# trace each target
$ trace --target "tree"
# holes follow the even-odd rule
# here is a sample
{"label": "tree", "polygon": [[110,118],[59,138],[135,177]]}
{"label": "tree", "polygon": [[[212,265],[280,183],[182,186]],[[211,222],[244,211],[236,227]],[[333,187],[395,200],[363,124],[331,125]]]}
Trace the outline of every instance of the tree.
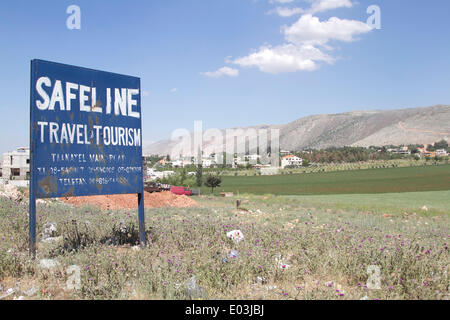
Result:
{"label": "tree", "polygon": [[310,161],[306,159],[304,159],[302,165],[305,167],[309,167],[310,163]]}
{"label": "tree", "polygon": [[215,188],[220,186],[222,181],[220,177],[219,176],[209,175],[208,176],[205,183],[206,186],[211,188],[213,194]]}
{"label": "tree", "polygon": [[438,150],[441,149],[447,149],[448,147],[449,146],[447,141],[443,139],[443,140],[440,141],[435,143],[434,146],[434,148]]}
{"label": "tree", "polygon": [[201,164],[198,164],[196,174],[196,183],[198,187],[201,187],[203,183],[202,172],[203,174],[203,169]]}
{"label": "tree", "polygon": [[187,173],[186,169],[182,169],[174,174],[166,177],[165,178],[157,179],[157,182],[170,185],[177,186],[191,187],[192,186],[196,183],[195,178],[192,176],[188,176]]}

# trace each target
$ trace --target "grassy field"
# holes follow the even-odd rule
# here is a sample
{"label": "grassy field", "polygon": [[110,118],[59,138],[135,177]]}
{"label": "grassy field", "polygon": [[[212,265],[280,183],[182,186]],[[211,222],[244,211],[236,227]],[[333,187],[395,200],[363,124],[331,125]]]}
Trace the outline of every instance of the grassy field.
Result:
{"label": "grassy field", "polygon": [[[222,185],[215,190],[216,194],[222,191],[241,193],[288,195],[315,195],[338,194],[363,194],[386,193],[394,193],[424,191],[435,191],[450,190],[450,165],[441,165],[439,166],[409,167],[401,168],[377,169],[347,171],[288,175],[266,176],[231,177],[227,176],[222,177]],[[201,191],[205,194],[211,193],[210,189],[203,187]]]}
{"label": "grassy field", "polygon": [[[450,219],[448,215],[393,215],[389,217],[347,206],[350,198],[339,196],[319,196],[311,204],[310,197],[292,196],[269,196],[247,195],[242,198],[244,210],[235,209],[235,198],[221,198],[213,196],[202,196],[198,198],[200,206],[196,208],[167,208],[146,210],[149,245],[143,248],[135,247],[137,237],[137,210],[115,211],[102,211],[95,208],[75,208],[56,202],[38,206],[37,224],[38,244],[38,256],[35,262],[28,256],[28,205],[0,198],[0,297],[10,287],[16,291],[5,299],[22,296],[26,299],[279,299],[330,299],[334,300],[361,299],[450,299],[448,278],[450,256],[448,249]],[[384,205],[396,207],[395,211],[402,212],[404,203],[422,204],[418,199],[433,201],[437,210],[445,208],[448,202],[448,192],[403,194],[393,202]],[[57,239],[52,242],[42,241],[41,234],[46,223],[56,223]],[[226,237],[227,232],[239,229],[245,239],[237,244]],[[369,268],[380,268],[380,287],[374,288]],[[69,287],[68,282],[75,275],[74,270],[79,270],[80,288]],[[371,196],[355,195],[350,199],[362,206]],[[234,257],[230,257],[231,250],[235,250]],[[48,267],[49,259],[54,266]],[[383,195],[385,200],[392,195]],[[343,209],[337,209],[343,203]]]}

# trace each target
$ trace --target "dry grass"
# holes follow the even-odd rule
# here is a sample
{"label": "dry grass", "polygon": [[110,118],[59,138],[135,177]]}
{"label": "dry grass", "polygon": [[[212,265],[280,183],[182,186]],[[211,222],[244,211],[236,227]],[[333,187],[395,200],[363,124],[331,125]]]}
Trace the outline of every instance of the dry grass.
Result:
{"label": "dry grass", "polygon": [[[38,235],[47,222],[56,222],[61,237],[59,241],[48,243],[40,242],[38,261],[31,261],[27,253],[28,233],[27,206],[0,199],[0,285],[5,289],[19,286],[16,296],[36,286],[40,289],[26,299],[189,299],[193,298],[230,299],[359,299],[367,295],[371,299],[449,299],[449,290],[448,215],[440,216],[438,221],[432,217],[396,215],[388,219],[376,214],[329,209],[305,208],[291,199],[284,201],[267,197],[253,197],[243,200],[243,205],[250,210],[235,210],[234,199],[201,197],[199,208],[171,208],[151,209],[146,211],[149,245],[140,249],[134,246],[137,217],[136,211],[100,211],[96,209],[82,209],[56,203],[38,208]],[[371,290],[365,287],[368,279],[367,267],[376,264],[381,268],[381,290]],[[68,290],[66,283],[70,276],[66,269],[73,265],[79,266],[81,273],[81,290]],[[226,232],[240,228],[246,239],[236,245],[226,237]],[[112,242],[121,226],[125,226],[132,241]],[[42,269],[37,262],[44,258],[57,260],[60,265],[53,269]],[[201,290],[187,291],[186,282],[194,275]],[[238,258],[227,258],[230,250],[238,250]]]}

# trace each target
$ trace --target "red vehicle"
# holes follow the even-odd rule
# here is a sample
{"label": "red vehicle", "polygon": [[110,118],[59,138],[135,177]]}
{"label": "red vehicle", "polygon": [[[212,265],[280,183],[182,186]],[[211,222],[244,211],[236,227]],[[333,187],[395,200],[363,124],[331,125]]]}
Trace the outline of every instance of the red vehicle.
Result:
{"label": "red vehicle", "polygon": [[190,196],[192,195],[192,191],[188,188],[184,187],[171,187],[170,190],[173,193],[179,195],[183,195]]}

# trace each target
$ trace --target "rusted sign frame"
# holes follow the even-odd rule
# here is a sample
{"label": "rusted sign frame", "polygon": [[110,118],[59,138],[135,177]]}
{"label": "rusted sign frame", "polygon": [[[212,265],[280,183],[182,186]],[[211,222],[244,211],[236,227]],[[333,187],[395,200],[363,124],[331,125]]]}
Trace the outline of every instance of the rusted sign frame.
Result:
{"label": "rusted sign frame", "polygon": [[[42,193],[42,188],[38,188],[38,179],[36,176],[36,161],[37,147],[36,142],[38,138],[36,134],[37,130],[36,115],[34,108],[34,104],[36,101],[36,92],[37,68],[38,64],[46,64],[52,67],[80,70],[80,72],[91,72],[108,75],[115,81],[121,77],[133,78],[138,86],[138,109],[140,114],[138,123],[140,139],[142,143],[142,123],[141,100],[140,79],[136,78],[83,68],[39,60],[31,60],[31,67],[30,90],[30,173],[29,218],[29,251],[34,259],[36,256],[36,199],[40,197],[48,198],[58,196],[77,196],[76,192],[71,191],[62,194],[52,189],[48,194]],[[142,160],[142,144],[140,144],[138,153],[134,152],[133,155],[140,158],[140,174],[132,174],[133,180],[137,182],[134,189],[128,184],[129,188],[124,190],[135,190],[138,195],[138,211],[140,239],[141,245],[146,244],[144,202]],[[103,191],[99,187],[99,191],[91,194],[122,194],[127,192],[121,191],[114,191],[114,189]],[[81,195],[91,195],[87,188],[82,191]],[[122,184],[119,177],[118,181]],[[72,78],[74,71],[72,70]],[[91,108],[95,108],[96,104]]]}

